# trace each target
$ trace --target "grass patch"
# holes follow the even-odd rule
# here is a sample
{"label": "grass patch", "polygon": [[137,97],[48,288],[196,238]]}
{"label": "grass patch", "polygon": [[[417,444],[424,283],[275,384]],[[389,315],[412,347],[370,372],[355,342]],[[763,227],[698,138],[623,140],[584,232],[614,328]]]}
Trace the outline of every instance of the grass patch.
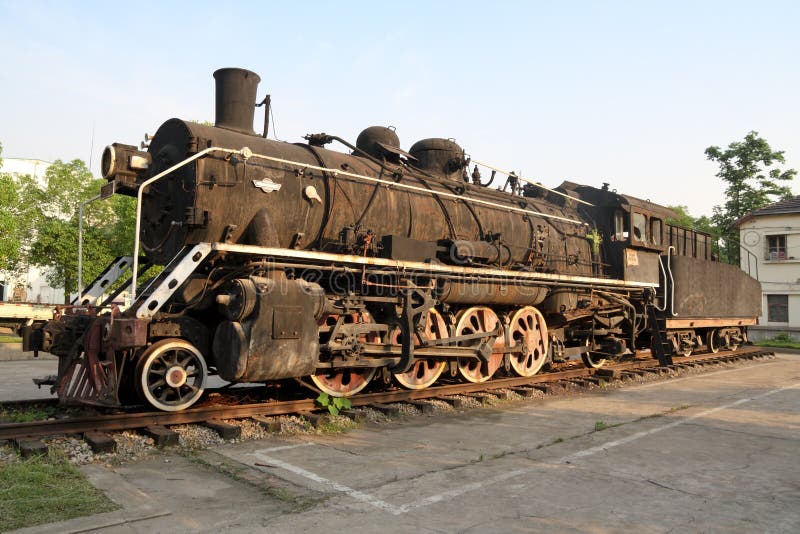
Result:
{"label": "grass patch", "polygon": [[358,428],[358,424],[346,418],[339,418],[335,420],[326,420],[321,423],[318,428],[323,433],[344,433],[356,428]]}
{"label": "grass patch", "polygon": [[785,341],[784,340],[780,340],[776,339],[759,341],[754,343],[758,346],[764,347],[779,348],[800,349],[800,342],[797,342],[789,340]]}
{"label": "grass patch", "polygon": [[45,409],[41,407],[27,407],[22,409],[10,409],[0,408],[0,422],[4,422],[19,423],[45,420],[52,415]]}
{"label": "grass patch", "polygon": [[605,430],[611,428],[615,427],[620,426],[625,423],[616,423],[610,424],[606,423],[603,421],[596,421],[594,427],[594,431],[596,432]]}
{"label": "grass patch", "polygon": [[66,408],[56,404],[43,404],[33,404],[10,408],[4,408],[0,407],[0,423],[19,423],[45,420],[59,414],[75,416],[84,415],[92,412],[84,408],[76,407],[72,407]]}
{"label": "grass patch", "polygon": [[85,476],[62,457],[52,453],[46,457],[40,457],[0,467],[0,532],[114,510],[120,508],[86,480]]}
{"label": "grass patch", "polygon": [[60,415],[76,417],[94,415],[98,412],[94,409],[81,406],[73,406],[65,407],[58,404],[42,403],[33,403],[12,408],[4,408],[0,407],[0,423],[29,423],[35,421],[43,421]]}
{"label": "grass patch", "polygon": [[22,342],[22,338],[20,337],[9,335],[0,335],[0,343],[20,343]]}
{"label": "grass patch", "polygon": [[781,348],[800,349],[800,342],[796,342],[788,333],[784,332],[779,334],[772,339],[756,342],[756,345],[768,347]]}

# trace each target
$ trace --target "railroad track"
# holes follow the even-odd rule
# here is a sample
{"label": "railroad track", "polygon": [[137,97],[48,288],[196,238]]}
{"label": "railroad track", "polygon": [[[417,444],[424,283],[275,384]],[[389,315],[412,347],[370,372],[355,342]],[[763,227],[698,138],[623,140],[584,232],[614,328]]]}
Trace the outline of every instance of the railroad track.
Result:
{"label": "railroad track", "polygon": [[[213,404],[192,408],[179,412],[127,412],[19,423],[0,423],[0,440],[10,440],[21,449],[30,448],[41,450],[35,438],[53,435],[82,434],[93,448],[108,446],[111,438],[106,432],[126,430],[142,430],[154,437],[158,445],[173,443],[167,425],[203,423],[218,431],[226,440],[235,437],[237,427],[221,422],[225,419],[261,418],[271,416],[298,414],[314,419],[320,408],[312,398],[239,404]],[[524,396],[531,396],[536,389],[547,392],[562,389],[565,383],[577,386],[599,385],[602,381],[609,382],[630,377],[635,374],[653,373],[666,374],[673,370],[762,358],[774,354],[773,350],[754,347],[741,350],[674,358],[673,366],[661,367],[656,360],[648,358],[613,364],[598,369],[580,368],[538,374],[531,377],[500,378],[483,383],[453,383],[417,390],[393,390],[361,394],[351,398],[353,407],[371,406],[388,413],[399,411],[387,405],[391,403],[421,401],[428,399],[452,400],[454,395],[471,395],[490,394],[499,390],[512,390]],[[1,406],[21,405],[26,402],[52,404],[54,399],[4,402]]]}

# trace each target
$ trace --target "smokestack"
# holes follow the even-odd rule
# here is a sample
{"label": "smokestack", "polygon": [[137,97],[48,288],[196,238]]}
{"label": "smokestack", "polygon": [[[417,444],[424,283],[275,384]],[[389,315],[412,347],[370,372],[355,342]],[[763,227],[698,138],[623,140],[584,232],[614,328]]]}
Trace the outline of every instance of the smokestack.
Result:
{"label": "smokestack", "polygon": [[216,83],[216,113],[215,126],[232,130],[251,135],[255,135],[253,127],[257,88],[260,78],[257,74],[248,70],[237,68],[222,68],[213,73]]}

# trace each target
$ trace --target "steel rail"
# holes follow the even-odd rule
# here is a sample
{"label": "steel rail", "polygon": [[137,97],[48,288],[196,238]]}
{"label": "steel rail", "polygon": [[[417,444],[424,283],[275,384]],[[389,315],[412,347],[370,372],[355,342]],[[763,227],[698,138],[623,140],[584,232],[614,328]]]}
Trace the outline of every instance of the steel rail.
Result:
{"label": "steel rail", "polygon": [[[149,426],[200,423],[211,420],[245,418],[255,416],[272,416],[314,412],[320,409],[313,399],[288,400],[252,404],[203,406],[192,408],[179,412],[143,412],[111,414],[69,419],[0,424],[0,440],[8,440],[64,434],[77,434],[94,431],[113,431],[144,428]],[[516,377],[491,380],[483,383],[463,383],[435,386],[420,390],[396,390],[363,394],[350,398],[352,405],[356,407],[395,402],[428,399],[456,395],[467,395],[480,392],[591,377],[595,376],[597,369],[582,368],[571,370],[538,374],[531,377]],[[759,348],[742,350],[675,358],[673,366],[696,363],[723,363],[772,354],[774,350]],[[657,361],[648,359],[610,365],[601,369],[621,372],[657,368],[662,368]]]}

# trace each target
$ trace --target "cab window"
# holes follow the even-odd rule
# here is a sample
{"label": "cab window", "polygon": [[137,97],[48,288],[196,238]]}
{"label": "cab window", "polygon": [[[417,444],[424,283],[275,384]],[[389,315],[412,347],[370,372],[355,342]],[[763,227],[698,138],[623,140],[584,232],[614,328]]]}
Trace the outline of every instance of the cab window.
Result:
{"label": "cab window", "polygon": [[633,237],[637,240],[643,242],[647,242],[647,220],[644,214],[632,212],[632,217]]}
{"label": "cab window", "polygon": [[651,241],[653,245],[660,246],[662,243],[662,222],[660,219],[652,218],[651,221]]}
{"label": "cab window", "polygon": [[625,213],[621,210],[616,210],[614,214],[614,233],[616,241],[622,241],[628,239],[628,231],[627,218],[625,217]]}

